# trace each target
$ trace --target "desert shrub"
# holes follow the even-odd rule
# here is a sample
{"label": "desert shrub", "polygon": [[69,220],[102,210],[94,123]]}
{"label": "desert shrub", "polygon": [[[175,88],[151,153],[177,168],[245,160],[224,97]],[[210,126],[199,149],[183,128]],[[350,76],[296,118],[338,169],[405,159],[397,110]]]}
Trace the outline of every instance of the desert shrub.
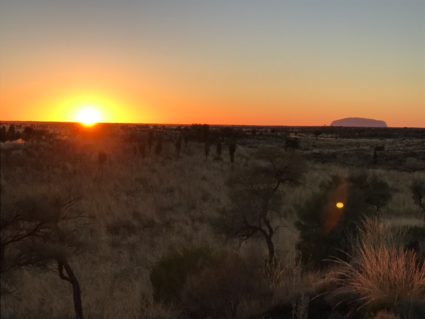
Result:
{"label": "desert shrub", "polygon": [[[423,210],[425,213],[425,205],[424,201],[425,197],[425,180],[421,180],[417,179],[412,182],[410,189],[412,193],[412,197],[415,203],[419,205]],[[425,214],[424,216],[424,221],[425,219]]]}
{"label": "desert shrub", "polygon": [[299,143],[299,139],[297,138],[286,137],[285,140],[285,149],[299,149],[300,147]]}
{"label": "desert shrub", "polygon": [[[312,195],[310,199],[296,207],[298,221],[294,224],[300,232],[300,239],[297,245],[303,264],[309,263],[317,268],[329,265],[330,255],[348,261],[352,241],[358,234],[358,225],[365,216],[379,216],[380,209],[387,204],[391,197],[392,193],[387,183],[375,176],[370,176],[365,171],[352,173],[348,179],[337,176],[332,177],[330,181],[321,185],[320,190]],[[344,204],[342,208],[335,206],[339,202]]]}
{"label": "desert shrub", "polygon": [[398,246],[391,234],[389,226],[384,226],[376,220],[366,220],[363,224],[361,235],[354,245],[354,249],[353,253],[356,263],[349,263],[339,260],[341,268],[334,274],[339,287],[334,294],[342,294],[353,293],[358,295],[357,305],[372,311],[376,311],[392,309],[400,300],[410,299],[423,300],[425,296],[425,269],[417,264],[415,253],[408,251],[404,252],[402,248]]}
{"label": "desert shrub", "polygon": [[425,162],[419,159],[412,157],[407,157],[405,163],[405,165],[408,169],[413,170],[424,170],[425,168]]}
{"label": "desert shrub", "polygon": [[138,230],[136,224],[131,220],[130,219],[118,218],[107,224],[107,231],[109,235],[114,236],[130,236],[136,234]]}
{"label": "desert shrub", "polygon": [[189,276],[183,292],[183,306],[191,313],[201,317],[224,318],[233,318],[240,317],[240,305],[244,302],[248,302],[255,298],[261,298],[263,292],[267,291],[266,285],[264,285],[259,268],[254,264],[243,259],[237,254],[223,253],[218,255],[213,265],[208,266],[202,271],[197,274]]}
{"label": "desert shrub", "polygon": [[155,301],[167,304],[174,303],[179,303],[181,300],[181,294],[187,279],[189,275],[195,275],[199,273],[214,260],[214,254],[212,249],[207,246],[196,246],[192,247],[187,247],[180,250],[174,249],[171,250],[156,262],[150,272],[150,279],[153,289],[153,296]]}

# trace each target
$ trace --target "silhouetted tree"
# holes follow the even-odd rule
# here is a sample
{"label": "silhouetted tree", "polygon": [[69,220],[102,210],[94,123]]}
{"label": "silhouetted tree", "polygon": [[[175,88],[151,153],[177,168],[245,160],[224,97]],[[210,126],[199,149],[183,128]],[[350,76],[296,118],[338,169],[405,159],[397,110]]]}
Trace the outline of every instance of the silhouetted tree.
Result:
{"label": "silhouetted tree", "polygon": [[7,140],[7,132],[5,126],[2,126],[0,130],[0,141],[2,142],[6,142]]}
{"label": "silhouetted tree", "polygon": [[28,126],[26,126],[23,132],[23,140],[27,142],[31,140],[34,134],[34,129]]}
{"label": "silhouetted tree", "polygon": [[205,156],[206,158],[207,159],[209,155],[210,149],[210,145],[207,140],[204,145]]}
{"label": "silhouetted tree", "polygon": [[146,145],[144,141],[143,141],[141,142],[140,142],[138,146],[139,148],[139,152],[141,156],[142,159],[145,159],[146,155]]}
{"label": "silhouetted tree", "polygon": [[312,133],[315,135],[316,139],[318,139],[318,138],[322,133],[320,130],[316,130]]}
{"label": "silhouetted tree", "polygon": [[154,134],[152,130],[151,129],[148,133],[148,142],[149,154],[150,152],[152,147]]}
{"label": "silhouetted tree", "polygon": [[285,137],[285,150],[292,149],[300,149],[299,142],[298,138]]}
{"label": "silhouetted tree", "polygon": [[234,142],[230,142],[229,145],[229,152],[230,160],[233,165],[234,162],[234,156],[236,149],[236,143]]}
{"label": "silhouetted tree", "polygon": [[217,141],[216,147],[216,151],[217,157],[221,157],[222,147],[221,141],[219,138]]}
{"label": "silhouetted tree", "polygon": [[302,160],[294,153],[285,153],[281,150],[277,149],[262,149],[256,155],[256,162],[252,167],[241,169],[231,175],[227,182],[231,203],[231,207],[224,209],[221,213],[219,218],[212,223],[216,229],[228,236],[238,238],[240,244],[247,241],[252,238],[259,237],[265,240],[269,252],[268,261],[272,263],[275,256],[275,249],[273,241],[273,237],[279,227],[272,218],[275,215],[280,216],[283,203],[283,192],[280,186],[286,184],[292,186],[298,185],[304,172],[304,166]]}
{"label": "silhouetted tree", "polygon": [[7,139],[8,141],[12,141],[16,140],[15,135],[16,133],[14,125],[10,125],[7,132]]}
{"label": "silhouetted tree", "polygon": [[203,126],[202,124],[202,141],[204,142],[208,142],[209,138],[209,136],[210,128],[208,124],[204,124]]}
{"label": "silhouetted tree", "polygon": [[103,168],[105,163],[107,159],[107,156],[105,152],[103,151],[99,151],[98,154],[98,163],[100,167],[101,171],[102,176],[103,174]]}
{"label": "silhouetted tree", "polygon": [[177,157],[178,156],[180,155],[181,147],[181,136],[179,136],[177,140],[175,145]]}
{"label": "silhouetted tree", "polygon": [[160,155],[160,154],[162,151],[162,136],[160,136],[158,140],[157,144],[155,148],[155,155]]}
{"label": "silhouetted tree", "polygon": [[184,137],[185,149],[187,149],[188,142],[189,138],[188,134],[185,134]]}

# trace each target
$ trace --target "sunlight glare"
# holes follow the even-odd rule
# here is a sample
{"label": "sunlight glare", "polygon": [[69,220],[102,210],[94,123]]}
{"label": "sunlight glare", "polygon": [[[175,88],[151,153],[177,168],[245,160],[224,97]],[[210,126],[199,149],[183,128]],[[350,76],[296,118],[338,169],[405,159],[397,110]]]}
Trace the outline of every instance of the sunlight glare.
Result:
{"label": "sunlight glare", "polygon": [[91,125],[99,121],[100,119],[100,117],[99,112],[93,109],[83,109],[78,113],[77,117],[78,121],[86,125]]}

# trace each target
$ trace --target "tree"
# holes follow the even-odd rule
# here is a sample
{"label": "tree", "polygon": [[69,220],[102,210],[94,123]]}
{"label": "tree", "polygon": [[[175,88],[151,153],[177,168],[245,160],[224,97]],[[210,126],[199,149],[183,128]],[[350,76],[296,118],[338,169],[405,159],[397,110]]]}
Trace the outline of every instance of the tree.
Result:
{"label": "tree", "polygon": [[157,144],[155,148],[155,155],[160,155],[160,154],[162,151],[162,136],[160,136],[158,140]]}
{"label": "tree", "polygon": [[[421,180],[417,179],[412,182],[410,188],[414,202],[420,206],[424,212],[425,213],[425,201],[424,203],[425,195],[425,180]],[[425,219],[425,215],[424,216],[424,221]]]}
{"label": "tree", "polygon": [[209,145],[208,141],[206,141],[204,147],[205,155],[206,159],[208,158],[210,150],[210,143]]}
{"label": "tree", "polygon": [[299,142],[298,138],[285,137],[285,148],[286,150],[291,149],[300,149]]}
{"label": "tree", "polygon": [[229,152],[230,160],[233,165],[234,162],[234,156],[236,149],[236,143],[234,142],[230,142],[229,145]]}
{"label": "tree", "polygon": [[219,157],[220,159],[222,150],[222,145],[220,139],[218,139],[216,145],[216,151],[217,157]]}
{"label": "tree", "polygon": [[34,134],[34,129],[28,126],[26,126],[23,132],[23,137],[24,141],[28,142],[29,141],[31,140]]}
{"label": "tree", "polygon": [[153,142],[153,135],[154,135],[152,130],[149,130],[148,135],[148,144],[149,152],[150,152]]}
{"label": "tree", "polygon": [[177,140],[175,145],[177,157],[178,156],[180,155],[181,147],[181,136],[179,136]]}
{"label": "tree", "polygon": [[7,140],[12,141],[14,141],[16,139],[15,136],[16,133],[14,125],[10,125],[7,132],[6,137],[7,135]]}
{"label": "tree", "polygon": [[145,159],[146,155],[146,146],[145,141],[141,141],[138,146],[139,152],[141,156],[142,160]]}
{"label": "tree", "polygon": [[4,126],[2,126],[0,130],[0,141],[2,142],[6,142],[7,140],[7,134],[6,127]]}
{"label": "tree", "polygon": [[69,256],[81,250],[85,244],[78,235],[82,228],[78,221],[83,215],[80,211],[69,209],[81,198],[71,196],[64,198],[42,194],[24,195],[16,199],[2,189],[1,211],[1,263],[0,272],[2,281],[6,275],[25,267],[32,267],[45,268],[53,263],[57,264],[59,277],[71,283],[73,288],[74,310],[78,319],[83,318],[80,285],[68,261]]}
{"label": "tree", "polygon": [[259,237],[265,240],[269,253],[267,262],[272,263],[275,257],[275,253],[273,237],[279,227],[273,219],[273,215],[280,216],[283,200],[283,193],[280,186],[286,184],[293,186],[298,185],[304,172],[304,166],[300,158],[294,153],[288,154],[279,149],[262,149],[256,155],[256,162],[252,167],[240,170],[231,175],[228,181],[229,196],[231,201],[231,206],[227,209],[223,210],[218,219],[214,221],[215,227],[229,238],[235,238],[239,239],[239,244],[246,242],[252,238]]}
{"label": "tree", "polygon": [[105,163],[107,159],[107,154],[103,151],[99,151],[98,154],[98,163],[100,167],[101,171],[102,176],[103,174],[103,168]]}

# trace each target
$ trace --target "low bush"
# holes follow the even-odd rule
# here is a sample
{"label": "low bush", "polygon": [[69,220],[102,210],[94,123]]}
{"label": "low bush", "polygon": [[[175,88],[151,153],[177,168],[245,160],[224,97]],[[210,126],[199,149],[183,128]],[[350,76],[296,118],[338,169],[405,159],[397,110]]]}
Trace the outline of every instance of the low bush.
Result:
{"label": "low bush", "polygon": [[174,249],[171,250],[160,259],[158,261],[152,268],[150,272],[150,279],[153,289],[153,297],[156,302],[161,302],[166,304],[177,303],[181,303],[181,292],[185,285],[188,276],[195,275],[199,273],[213,262],[215,255],[212,249],[207,246],[196,246],[192,247],[186,247],[180,250]]}

